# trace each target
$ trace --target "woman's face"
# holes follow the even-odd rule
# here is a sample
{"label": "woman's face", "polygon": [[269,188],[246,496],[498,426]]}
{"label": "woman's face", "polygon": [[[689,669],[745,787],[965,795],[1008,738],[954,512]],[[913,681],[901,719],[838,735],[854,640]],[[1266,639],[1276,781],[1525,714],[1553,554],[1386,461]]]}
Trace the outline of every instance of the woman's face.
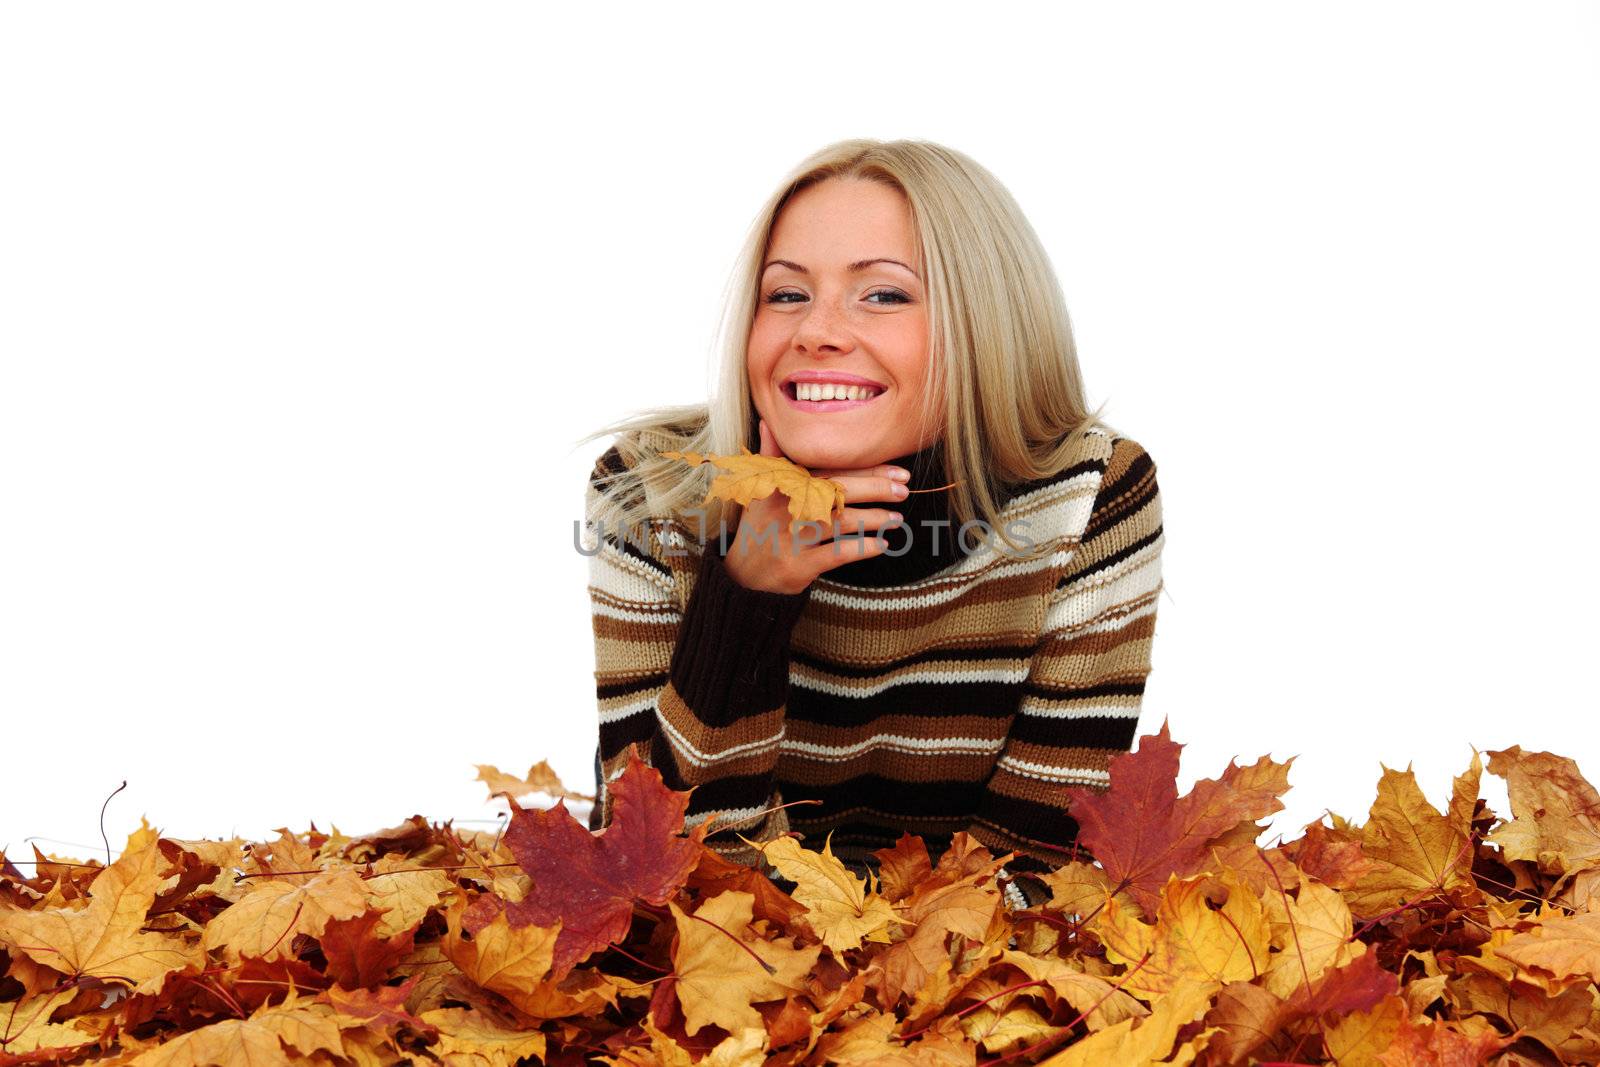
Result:
{"label": "woman's face", "polygon": [[[927,369],[929,332],[925,292],[915,256],[915,235],[909,203],[899,191],[872,180],[828,179],[793,196],[777,217],[768,247],[746,354],[753,402],[786,456],[808,469],[865,468],[928,446],[939,435],[937,419],[927,440],[917,439],[923,377]],[[836,387],[833,400],[800,399],[826,383],[871,385],[868,398],[852,400]]]}

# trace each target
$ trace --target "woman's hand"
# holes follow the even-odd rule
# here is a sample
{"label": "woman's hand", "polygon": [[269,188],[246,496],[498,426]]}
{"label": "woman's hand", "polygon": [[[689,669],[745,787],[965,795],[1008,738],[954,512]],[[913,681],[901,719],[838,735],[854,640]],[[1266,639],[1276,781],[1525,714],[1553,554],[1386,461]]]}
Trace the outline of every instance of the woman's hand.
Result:
{"label": "woman's hand", "polygon": [[[832,524],[832,534],[823,533],[816,524],[803,524],[792,534],[787,495],[776,491],[741,508],[738,529],[724,561],[728,574],[743,587],[792,595],[804,591],[818,575],[840,565],[881,554],[887,547],[884,541],[874,536],[854,536],[841,539],[840,535],[878,531],[901,520],[900,514],[885,508],[844,507],[844,518]],[[904,498],[905,483],[890,477],[891,465],[881,465],[869,468],[811,472],[813,476],[833,479],[844,487],[846,502]],[[760,421],[761,455],[783,456],[764,419]],[[825,535],[836,540],[817,543]]]}

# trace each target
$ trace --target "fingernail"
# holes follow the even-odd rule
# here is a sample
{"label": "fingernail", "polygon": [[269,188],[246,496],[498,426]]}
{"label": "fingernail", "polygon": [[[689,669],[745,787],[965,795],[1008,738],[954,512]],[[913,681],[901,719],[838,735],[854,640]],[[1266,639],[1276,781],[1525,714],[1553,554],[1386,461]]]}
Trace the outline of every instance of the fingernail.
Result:
{"label": "fingernail", "polygon": [[910,490],[905,484],[895,484],[892,488],[892,494],[897,499],[902,499],[908,497]]}
{"label": "fingernail", "polygon": [[908,481],[910,476],[908,471],[904,469],[896,467],[891,467],[889,471],[889,477],[902,482]]}

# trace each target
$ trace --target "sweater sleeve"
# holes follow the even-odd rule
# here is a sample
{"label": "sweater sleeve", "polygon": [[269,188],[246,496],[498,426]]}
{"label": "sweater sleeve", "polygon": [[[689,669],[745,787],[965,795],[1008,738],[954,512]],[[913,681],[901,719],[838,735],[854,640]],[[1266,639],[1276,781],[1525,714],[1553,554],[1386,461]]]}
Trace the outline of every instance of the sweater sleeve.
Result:
{"label": "sweater sleeve", "polygon": [[[1067,812],[1067,787],[1108,788],[1110,760],[1133,746],[1151,659],[1164,541],[1161,504],[1154,463],[1142,447],[1129,438],[1116,438],[1086,528],[1049,594],[1041,636],[1031,659],[1019,707],[980,802],[971,833],[994,851],[1019,853],[1007,867],[1012,874],[1043,873],[1071,859],[1078,826]],[[1041,884],[1026,876],[1016,881],[1030,907],[1047,897]],[[1080,848],[1079,859],[1092,859]]]}
{"label": "sweater sleeve", "polygon": [[706,840],[729,858],[753,862],[754,855],[735,834],[764,842],[789,830],[785,810],[767,811],[783,801],[773,782],[788,693],[789,637],[810,593],[784,594],[744,588],[726,571],[723,548],[715,537],[697,552],[676,526],[657,526],[643,536],[593,529],[594,477],[621,464],[613,449],[598,463],[589,488],[589,585],[596,652],[595,678],[599,710],[598,781],[591,830],[610,823],[609,782],[625,767],[629,745],[661,773],[667,787],[691,793],[685,824],[694,825],[715,815],[717,828]]}

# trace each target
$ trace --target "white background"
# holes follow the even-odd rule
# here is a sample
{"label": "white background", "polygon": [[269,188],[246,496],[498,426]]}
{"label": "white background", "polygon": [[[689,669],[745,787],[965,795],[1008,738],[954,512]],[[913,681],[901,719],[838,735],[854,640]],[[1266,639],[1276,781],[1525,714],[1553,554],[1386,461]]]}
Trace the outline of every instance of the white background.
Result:
{"label": "white background", "polygon": [[1364,822],[1382,765],[1413,766],[1436,803],[1477,746],[1556,750],[1600,776],[1592,665],[1597,577],[1590,527],[1600,272],[1600,17],[1594,4],[1044,5],[610,5],[582,14],[509,4],[382,4],[7,5],[0,29],[0,847],[98,853],[100,804],[114,848],[144,814],[172,836],[267,835],[275,826],[370,831],[411,816],[494,821],[475,762],[519,773],[545,756],[574,788],[591,789],[595,715],[585,561],[572,546],[586,472],[605,442],[572,448],[578,435],[650,403],[704,399],[719,301],[740,235],[784,170],[821,145],[849,136],[934,139],[972,155],[1006,182],[1042,238],[1065,290],[1091,400],[1156,458],[1166,513],[1165,585],[1141,732],[1168,721],[1184,749],[1183,788],[1240,757],[1297,755],[1278,831],[1291,838],[1327,808]]}

